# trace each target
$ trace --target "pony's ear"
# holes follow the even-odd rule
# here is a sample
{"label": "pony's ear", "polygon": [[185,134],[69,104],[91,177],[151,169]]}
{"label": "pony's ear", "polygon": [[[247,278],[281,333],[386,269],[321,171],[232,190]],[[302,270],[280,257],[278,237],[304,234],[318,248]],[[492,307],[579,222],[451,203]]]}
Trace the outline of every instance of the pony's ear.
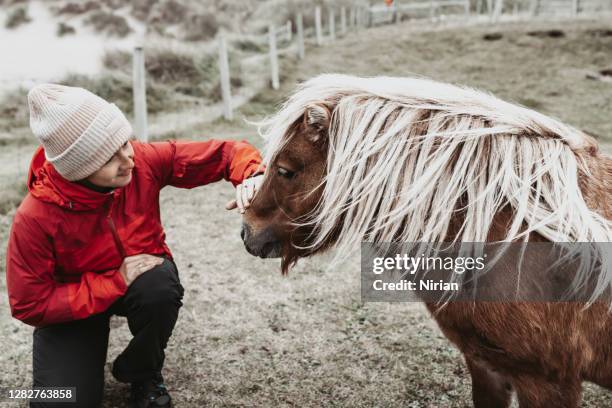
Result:
{"label": "pony's ear", "polygon": [[328,130],[331,118],[331,113],[328,107],[323,104],[311,104],[306,108],[304,116],[304,126],[311,131],[307,133],[309,140],[314,143],[320,141]]}

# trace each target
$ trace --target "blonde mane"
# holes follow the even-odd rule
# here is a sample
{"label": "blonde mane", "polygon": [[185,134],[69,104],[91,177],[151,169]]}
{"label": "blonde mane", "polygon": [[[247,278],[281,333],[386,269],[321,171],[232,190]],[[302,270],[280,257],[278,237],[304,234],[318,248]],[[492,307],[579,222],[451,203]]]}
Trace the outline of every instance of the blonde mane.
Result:
{"label": "blonde mane", "polygon": [[[579,176],[591,177],[584,157],[597,148],[595,142],[583,132],[532,110],[505,102],[489,94],[474,90],[424,79],[381,77],[366,78],[331,74],[316,77],[302,84],[276,114],[260,123],[259,130],[267,143],[265,161],[269,163],[286,142],[289,129],[313,105],[324,104],[332,108],[328,139],[327,169],[322,197],[315,211],[299,222],[314,225],[316,234],[312,247],[317,248],[341,227],[335,246],[339,256],[350,253],[361,242],[485,242],[493,226],[494,216],[504,209],[511,209],[511,219],[503,241],[527,240],[530,233],[535,232],[553,242],[612,242],[612,222],[588,207],[579,187]],[[599,278],[597,293],[612,287],[612,269],[608,258],[603,264],[608,266]],[[449,227],[460,211],[462,223],[449,241]]]}

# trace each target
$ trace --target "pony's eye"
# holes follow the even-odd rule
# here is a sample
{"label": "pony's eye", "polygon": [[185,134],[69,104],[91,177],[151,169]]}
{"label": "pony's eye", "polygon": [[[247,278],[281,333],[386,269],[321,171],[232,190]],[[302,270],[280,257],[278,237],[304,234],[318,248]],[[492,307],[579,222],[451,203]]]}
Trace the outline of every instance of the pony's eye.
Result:
{"label": "pony's eye", "polygon": [[292,179],[294,177],[295,173],[291,171],[281,167],[278,167],[278,175],[280,175],[280,176],[288,179]]}

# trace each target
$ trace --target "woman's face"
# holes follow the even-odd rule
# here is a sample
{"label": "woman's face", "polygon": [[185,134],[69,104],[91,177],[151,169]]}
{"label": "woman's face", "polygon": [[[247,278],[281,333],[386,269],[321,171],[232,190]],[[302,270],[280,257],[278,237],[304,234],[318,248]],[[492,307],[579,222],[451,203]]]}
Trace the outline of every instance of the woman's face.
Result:
{"label": "woman's face", "polygon": [[97,186],[102,187],[119,188],[125,186],[131,181],[132,175],[132,170],[134,166],[134,151],[129,141],[128,141],[118,150],[104,166],[87,178],[87,180]]}

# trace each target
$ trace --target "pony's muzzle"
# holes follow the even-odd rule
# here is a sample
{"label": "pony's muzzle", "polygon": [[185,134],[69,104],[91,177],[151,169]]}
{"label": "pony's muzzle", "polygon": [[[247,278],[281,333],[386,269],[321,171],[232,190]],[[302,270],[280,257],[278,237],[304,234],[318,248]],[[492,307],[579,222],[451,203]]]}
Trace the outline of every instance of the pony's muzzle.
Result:
{"label": "pony's muzzle", "polygon": [[251,229],[246,223],[242,223],[241,237],[247,251],[252,255],[264,258],[277,258],[281,256],[281,243],[276,236],[271,228],[267,227],[260,232],[253,234]]}

